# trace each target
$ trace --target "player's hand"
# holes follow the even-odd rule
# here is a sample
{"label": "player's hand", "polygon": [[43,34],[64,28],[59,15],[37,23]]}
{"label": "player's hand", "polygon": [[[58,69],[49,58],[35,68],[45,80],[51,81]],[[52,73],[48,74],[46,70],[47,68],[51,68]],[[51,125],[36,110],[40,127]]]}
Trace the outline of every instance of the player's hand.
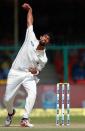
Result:
{"label": "player's hand", "polygon": [[29,4],[25,3],[22,5],[22,8],[26,10],[27,12],[30,8],[32,10],[31,6]]}
{"label": "player's hand", "polygon": [[35,75],[36,73],[37,75],[37,69],[32,67],[29,68],[29,72],[30,72]]}

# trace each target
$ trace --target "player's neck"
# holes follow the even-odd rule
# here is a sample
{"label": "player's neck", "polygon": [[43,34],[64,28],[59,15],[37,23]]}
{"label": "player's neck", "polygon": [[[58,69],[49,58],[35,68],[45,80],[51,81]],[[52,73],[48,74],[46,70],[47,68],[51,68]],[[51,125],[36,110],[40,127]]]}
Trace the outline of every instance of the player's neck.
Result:
{"label": "player's neck", "polygon": [[36,49],[37,50],[44,50],[45,46],[44,46],[39,43],[39,44]]}

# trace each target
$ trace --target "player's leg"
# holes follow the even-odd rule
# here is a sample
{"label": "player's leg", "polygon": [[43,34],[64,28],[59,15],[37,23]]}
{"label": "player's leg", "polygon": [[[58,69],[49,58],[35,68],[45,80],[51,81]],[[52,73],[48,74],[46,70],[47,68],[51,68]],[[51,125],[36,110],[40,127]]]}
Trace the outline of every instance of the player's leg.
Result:
{"label": "player's leg", "polygon": [[21,84],[21,82],[20,78],[13,75],[12,77],[12,75],[8,77],[6,89],[4,100],[4,103],[6,108],[8,112],[7,118],[6,118],[5,122],[5,126],[9,126],[11,124],[14,113],[15,115],[15,110],[13,109],[13,105],[14,99],[19,88]]}
{"label": "player's leg", "polygon": [[24,86],[27,93],[26,102],[25,107],[25,111],[23,117],[21,121],[21,126],[33,127],[32,123],[31,125],[29,121],[30,114],[33,108],[35,102],[36,96],[36,84],[35,80],[29,80],[29,78],[26,78],[24,82],[23,81],[23,86]]}
{"label": "player's leg", "polygon": [[13,112],[13,102],[19,88],[21,84],[19,79],[16,77],[10,77],[12,78],[8,77],[6,89],[4,100],[4,103],[9,114],[12,114]]}

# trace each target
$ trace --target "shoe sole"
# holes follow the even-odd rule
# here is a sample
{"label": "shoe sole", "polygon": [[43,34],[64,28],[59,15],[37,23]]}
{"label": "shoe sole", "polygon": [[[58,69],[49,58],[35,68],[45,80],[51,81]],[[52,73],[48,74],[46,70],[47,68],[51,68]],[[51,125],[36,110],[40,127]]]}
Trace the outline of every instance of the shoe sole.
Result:
{"label": "shoe sole", "polygon": [[20,125],[22,127],[26,127],[33,128],[35,126],[33,124],[27,125],[25,123]]}

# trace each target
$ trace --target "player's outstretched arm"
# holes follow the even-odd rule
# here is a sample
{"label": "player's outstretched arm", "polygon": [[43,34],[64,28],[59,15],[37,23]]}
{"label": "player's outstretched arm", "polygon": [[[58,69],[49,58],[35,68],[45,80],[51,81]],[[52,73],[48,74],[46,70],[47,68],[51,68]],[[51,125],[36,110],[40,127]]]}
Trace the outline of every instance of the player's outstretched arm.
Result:
{"label": "player's outstretched arm", "polygon": [[33,25],[33,18],[32,9],[30,5],[26,3],[25,3],[21,6],[28,12],[27,15],[27,26]]}

